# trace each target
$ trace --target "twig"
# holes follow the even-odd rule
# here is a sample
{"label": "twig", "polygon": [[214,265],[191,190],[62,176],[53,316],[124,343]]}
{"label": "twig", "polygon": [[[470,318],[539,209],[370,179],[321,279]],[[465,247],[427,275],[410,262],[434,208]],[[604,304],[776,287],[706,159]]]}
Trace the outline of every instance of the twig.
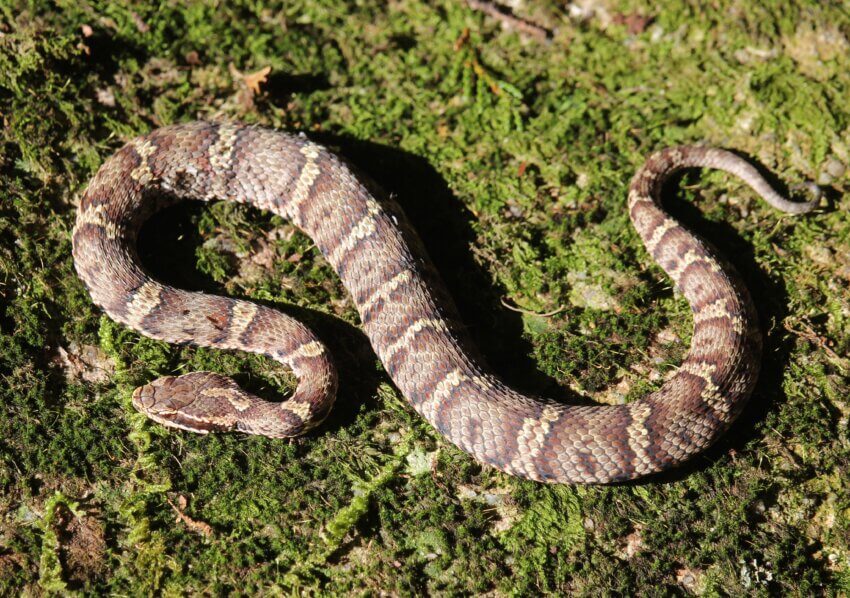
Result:
{"label": "twig", "polygon": [[506,9],[486,0],[467,0],[468,6],[473,10],[479,11],[499,21],[509,28],[512,28],[522,33],[543,41],[549,41],[552,37],[552,31],[529,21],[516,16],[507,11]]}
{"label": "twig", "polygon": [[206,537],[210,537],[214,534],[212,527],[208,524],[202,521],[192,519],[182,510],[186,508],[186,497],[180,496],[178,500],[180,507],[171,502],[167,497],[165,499],[175,512],[178,520],[182,521],[190,529]]}
{"label": "twig", "polygon": [[828,340],[816,333],[814,329],[803,319],[798,321],[804,330],[797,330],[791,323],[786,320],[783,325],[788,331],[809,341],[819,346],[836,365],[843,371],[847,372],[847,360],[838,355],[828,344]]}
{"label": "twig", "polygon": [[507,302],[505,298],[500,298],[500,301],[503,306],[509,310],[528,315],[531,315],[545,318],[554,316],[564,311],[566,307],[559,307],[552,311],[544,313],[539,313],[519,307],[520,306],[513,305]]}

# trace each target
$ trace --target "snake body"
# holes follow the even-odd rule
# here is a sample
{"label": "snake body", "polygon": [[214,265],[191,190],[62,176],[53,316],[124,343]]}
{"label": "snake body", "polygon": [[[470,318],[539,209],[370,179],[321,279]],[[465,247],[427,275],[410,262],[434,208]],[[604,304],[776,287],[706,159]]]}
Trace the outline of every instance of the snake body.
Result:
{"label": "snake body", "polygon": [[635,478],[675,466],[714,443],[739,413],[758,379],[762,340],[752,302],[739,277],[702,242],[665,213],[657,198],[668,175],[683,168],[712,167],[736,174],[772,205],[787,212],[805,212],[813,205],[787,201],[777,194],[750,164],[730,152],[702,147],[678,147],[652,155],[631,181],[627,204],[632,222],[653,259],[665,270],[692,307],[694,326],[690,351],[679,369],[655,392],[629,404],[576,406],[525,396],[511,389],[483,367],[458,320],[455,309],[397,204],[376,194],[335,155],[306,138],[254,126],[198,122],[161,128],[128,143],[104,163],[82,196],[72,240],[75,264],[93,299],[112,318],[154,339],[264,354],[290,367],[298,379],[296,392],[282,403],[268,402],[241,390],[231,379],[208,371],[161,378],[134,391],[133,406],[162,424],[201,433],[233,430],[276,437],[300,435],[325,419],[336,396],[337,374],[327,349],[307,327],[280,312],[254,303],[182,290],[155,281],[140,265],[135,246],[139,226],[155,211],[179,199],[242,201],[285,217],[310,236],[343,281],[357,308],[366,334],[392,380],[415,409],[445,437],[479,461],[517,476],[547,482],[604,483]]}

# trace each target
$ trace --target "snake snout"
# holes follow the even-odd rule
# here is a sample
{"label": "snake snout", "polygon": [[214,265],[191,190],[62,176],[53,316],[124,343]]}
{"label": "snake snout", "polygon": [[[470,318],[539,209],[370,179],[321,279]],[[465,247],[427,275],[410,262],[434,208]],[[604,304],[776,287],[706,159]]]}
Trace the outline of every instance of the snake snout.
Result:
{"label": "snake snout", "polygon": [[172,416],[185,406],[185,401],[174,401],[181,395],[175,392],[176,377],[167,376],[135,389],[132,396],[132,404],[139,411],[149,416],[155,416],[160,418]]}
{"label": "snake snout", "polygon": [[179,376],[165,376],[138,388],[132,394],[132,404],[137,410],[148,417],[164,425],[199,433],[207,433],[213,431],[227,431],[233,429],[236,423],[233,411],[234,407],[226,398],[240,392],[233,381],[223,376],[209,372],[194,372]]}
{"label": "snake snout", "polygon": [[146,412],[154,406],[156,402],[155,398],[155,394],[150,387],[150,385],[144,385],[146,386],[139,387],[134,390],[132,397],[132,405],[138,410],[142,412]]}

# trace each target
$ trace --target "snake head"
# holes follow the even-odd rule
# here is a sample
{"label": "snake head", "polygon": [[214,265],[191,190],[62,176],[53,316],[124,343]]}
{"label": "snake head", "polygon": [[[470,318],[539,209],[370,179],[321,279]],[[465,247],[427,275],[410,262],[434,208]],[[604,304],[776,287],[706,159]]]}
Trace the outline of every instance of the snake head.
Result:
{"label": "snake head", "polygon": [[210,388],[227,389],[238,388],[229,378],[210,372],[195,372],[178,377],[168,376],[160,378],[135,390],[132,396],[132,404],[140,412],[157,422],[167,426],[203,434],[211,432],[229,431],[234,429],[235,423],[232,413],[220,408],[220,401],[210,400]]}

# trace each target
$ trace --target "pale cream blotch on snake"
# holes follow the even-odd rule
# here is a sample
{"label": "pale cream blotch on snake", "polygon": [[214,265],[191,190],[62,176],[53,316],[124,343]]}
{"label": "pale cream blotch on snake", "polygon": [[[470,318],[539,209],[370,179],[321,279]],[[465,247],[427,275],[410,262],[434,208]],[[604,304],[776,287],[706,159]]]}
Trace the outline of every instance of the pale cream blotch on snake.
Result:
{"label": "pale cream blotch on snake", "polygon": [[756,383],[761,356],[761,338],[751,300],[735,272],[718,260],[707,246],[666,214],[657,201],[662,184],[674,171],[696,167],[718,168],[739,176],[770,204],[786,212],[800,213],[812,209],[813,203],[794,203],[781,198],[750,164],[730,152],[700,147],[666,149],[650,157],[632,180],[627,203],[632,222],[654,260],[667,272],[693,309],[694,329],[689,353],[680,368],[657,391],[627,405],[569,406],[512,391],[483,367],[456,316],[455,309],[397,204],[376,195],[338,157],[303,137],[251,126],[198,122],[162,128],[129,143],[104,163],[82,197],[73,236],[74,262],[94,301],[112,318],[148,336],[166,341],[261,353],[289,366],[299,380],[295,393],[282,403],[268,402],[243,391],[229,378],[208,372],[161,378],[133,392],[134,407],[165,425],[201,433],[233,430],[276,437],[300,435],[325,419],[337,394],[337,374],[327,349],[307,327],[276,310],[244,301],[181,290],[157,282],[142,269],[135,247],[138,230],[146,218],[166,204],[181,199],[224,200],[248,203],[285,217],[309,235],[339,275],[357,307],[365,332],[391,378],[413,407],[443,435],[479,461],[518,476],[547,482],[598,483],[632,479],[675,466],[714,443],[739,413]]}

